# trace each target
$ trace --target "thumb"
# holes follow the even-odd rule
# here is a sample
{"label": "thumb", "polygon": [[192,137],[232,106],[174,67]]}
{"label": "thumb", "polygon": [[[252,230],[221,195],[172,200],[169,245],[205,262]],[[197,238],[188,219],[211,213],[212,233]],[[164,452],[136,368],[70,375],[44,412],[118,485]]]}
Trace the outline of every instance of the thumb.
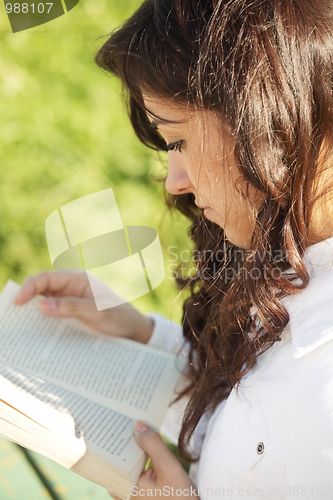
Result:
{"label": "thumb", "polygon": [[48,297],[39,301],[39,305],[43,313],[53,316],[64,317],[75,317],[83,319],[93,312],[97,313],[97,308],[94,300],[86,298],[65,297],[63,298]]}
{"label": "thumb", "polygon": [[136,421],[135,430],[134,434],[136,441],[138,444],[150,458],[156,475],[164,475],[167,470],[169,475],[183,467],[165,443],[159,433],[154,430],[142,421]]}

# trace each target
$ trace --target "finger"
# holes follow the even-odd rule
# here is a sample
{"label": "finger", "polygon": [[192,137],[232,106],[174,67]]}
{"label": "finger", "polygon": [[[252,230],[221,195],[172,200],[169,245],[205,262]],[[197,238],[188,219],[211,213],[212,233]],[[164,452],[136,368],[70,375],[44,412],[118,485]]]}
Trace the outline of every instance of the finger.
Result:
{"label": "finger", "polygon": [[143,490],[154,489],[155,487],[157,477],[155,472],[154,467],[151,467],[145,471],[141,473],[137,482],[137,486],[138,490],[143,489]]}
{"label": "finger", "polygon": [[15,301],[16,304],[20,305],[26,303],[36,295],[40,294],[43,295],[62,295],[60,294],[79,296],[88,295],[87,291],[90,291],[90,287],[88,279],[85,273],[68,273],[47,271],[49,272],[43,272],[33,276],[28,277],[25,281]]}
{"label": "finger", "polygon": [[43,313],[51,316],[66,317],[77,317],[84,320],[87,319],[91,319],[91,313],[98,313],[97,307],[93,299],[89,299],[72,297],[58,298],[52,297],[48,297],[39,301],[39,305]]}
{"label": "finger", "polygon": [[34,293],[34,287],[32,282],[32,278],[35,278],[31,276],[30,278],[25,281],[20,290],[14,302],[15,304],[20,305],[25,303],[31,299],[33,297]]}
{"label": "finger", "polygon": [[[165,443],[159,433],[149,427],[145,429],[141,424],[143,422],[138,421],[135,426],[135,438],[140,447],[141,447],[150,458],[153,466],[154,472],[157,476],[161,477],[164,476],[166,471],[170,478],[170,475],[179,473],[179,471],[184,471],[180,463]],[[142,481],[147,478],[152,479],[152,471],[149,476],[142,475]],[[143,431],[139,431],[140,427]]]}

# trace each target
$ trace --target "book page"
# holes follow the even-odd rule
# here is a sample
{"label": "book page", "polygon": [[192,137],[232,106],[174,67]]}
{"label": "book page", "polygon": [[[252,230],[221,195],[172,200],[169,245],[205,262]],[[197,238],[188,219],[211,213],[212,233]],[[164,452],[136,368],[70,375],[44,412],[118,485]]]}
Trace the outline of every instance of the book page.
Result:
{"label": "book page", "polygon": [[185,356],[177,357],[172,353],[167,352],[123,338],[111,337],[97,333],[77,320],[51,317],[43,314],[39,309],[36,298],[25,306],[17,306],[12,303],[20,287],[13,282],[8,282],[0,297],[0,361],[9,364],[78,394],[131,418],[145,420],[158,429],[161,425],[175,386],[187,362]]}
{"label": "book page", "polygon": [[[87,448],[98,453],[120,469],[129,473],[143,453],[142,449],[138,446],[134,438],[134,429],[135,421],[104,406],[95,403],[83,397],[41,379],[21,370],[19,371],[13,367],[0,363],[0,387],[1,399],[31,419],[60,437],[67,440],[68,447],[77,450],[77,461],[85,454]],[[19,413],[16,423],[17,426],[22,419]]]}

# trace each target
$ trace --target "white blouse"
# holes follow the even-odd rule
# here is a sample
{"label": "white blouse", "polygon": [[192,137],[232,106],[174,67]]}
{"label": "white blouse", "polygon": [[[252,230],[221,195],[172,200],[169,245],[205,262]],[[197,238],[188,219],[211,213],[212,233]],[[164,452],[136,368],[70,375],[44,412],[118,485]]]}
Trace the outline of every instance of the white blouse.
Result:
{"label": "white blouse", "polygon": [[[203,415],[190,442],[191,450],[194,454],[201,449],[201,457],[198,463],[191,465],[190,476],[198,491],[201,500],[225,498],[268,499],[304,498],[333,500],[333,237],[308,248],[304,260],[310,275],[310,282],[307,288],[299,294],[281,299],[290,314],[290,321],[282,333],[281,340],[259,357],[255,366],[241,381],[238,394],[234,388],[227,399],[220,403],[214,411]],[[169,351],[178,352],[184,341],[181,326],[155,313],[149,313],[156,323],[148,344]],[[160,431],[172,442],[177,443],[183,412],[188,399],[170,406]],[[188,342],[183,349],[184,356],[188,353]],[[178,389],[184,383],[182,378]]]}

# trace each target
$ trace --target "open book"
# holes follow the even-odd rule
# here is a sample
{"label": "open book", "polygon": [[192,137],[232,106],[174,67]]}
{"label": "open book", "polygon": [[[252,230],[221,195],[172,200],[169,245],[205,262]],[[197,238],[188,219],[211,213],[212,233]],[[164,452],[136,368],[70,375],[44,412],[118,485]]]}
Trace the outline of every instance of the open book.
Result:
{"label": "open book", "polygon": [[9,280],[0,296],[0,435],[46,456],[60,464],[126,499],[131,496],[131,487],[135,485],[148,459],[134,439],[134,425],[136,420],[143,420],[159,431],[177,383],[187,363],[185,356],[180,356],[124,338],[110,337],[96,332],[78,320],[45,316],[39,309],[37,296],[25,306],[17,306],[12,303],[21,287]]}

